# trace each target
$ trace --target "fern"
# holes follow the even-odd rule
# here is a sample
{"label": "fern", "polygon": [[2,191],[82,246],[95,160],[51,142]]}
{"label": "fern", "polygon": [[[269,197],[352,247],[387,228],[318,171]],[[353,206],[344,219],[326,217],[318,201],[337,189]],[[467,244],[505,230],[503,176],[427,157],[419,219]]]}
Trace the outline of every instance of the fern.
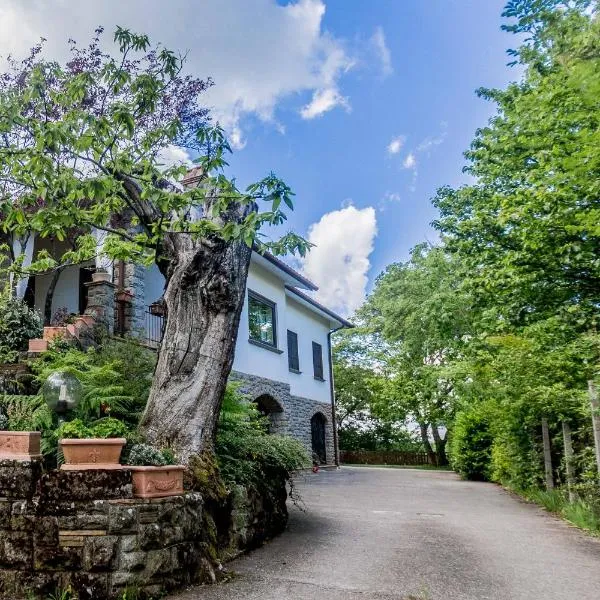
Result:
{"label": "fern", "polygon": [[86,423],[108,415],[122,420],[131,427],[136,427],[147,400],[155,357],[147,350],[134,347],[131,342],[108,341],[103,349],[84,352],[72,348],[65,351],[51,350],[43,355],[43,359],[32,365],[37,377],[38,383],[43,384],[51,373],[58,371],[67,373],[77,378],[83,386],[83,396],[75,415]]}

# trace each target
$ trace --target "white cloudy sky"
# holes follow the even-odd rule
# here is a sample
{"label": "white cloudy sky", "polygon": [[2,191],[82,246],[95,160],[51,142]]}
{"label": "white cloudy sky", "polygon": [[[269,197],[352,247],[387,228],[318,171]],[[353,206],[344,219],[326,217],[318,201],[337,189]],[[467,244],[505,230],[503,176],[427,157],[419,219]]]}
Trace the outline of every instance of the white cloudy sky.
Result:
{"label": "white cloudy sky", "polygon": [[[484,124],[494,109],[473,94],[475,88],[502,86],[515,75],[506,68],[505,48],[514,44],[500,29],[503,0],[425,2],[421,0],[380,2],[364,0],[57,0],[0,0],[0,56],[23,55],[43,35],[49,57],[65,57],[68,37],[86,44],[97,25],[105,26],[107,42],[117,24],[145,34],[174,50],[188,51],[188,68],[195,76],[213,78],[215,85],[204,98],[214,115],[228,130],[236,153],[232,159],[232,172],[244,185],[274,170],[295,190],[297,203],[288,225],[316,244],[302,268],[320,287],[318,299],[348,316],[359,305],[373,277],[391,261],[406,258],[409,248],[424,239],[437,239],[429,223],[437,216],[430,201],[438,186],[461,184],[462,151],[468,147],[474,130]],[[169,159],[186,158],[179,148],[166,154]]]}
{"label": "white cloudy sky", "polygon": [[[281,100],[304,93],[305,99],[297,104],[297,112],[303,120],[319,119],[334,109],[351,111],[351,103],[339,88],[340,79],[356,65],[353,51],[360,52],[325,29],[322,22],[326,7],[322,0],[301,0],[282,6],[271,0],[180,0],[173,2],[153,0],[104,0],[100,2],[59,0],[1,0],[0,5],[0,55],[22,55],[42,36],[47,38],[46,51],[49,56],[60,58],[65,56],[69,36],[84,44],[96,26],[103,25],[109,35],[117,24],[148,34],[168,47],[189,51],[188,66],[190,71],[202,77],[212,77],[216,84],[207,94],[206,101],[215,116],[228,130],[234,147],[241,151],[246,145],[245,119],[251,117],[284,133],[286,125],[278,119],[277,108]],[[305,270],[320,287],[319,299],[347,315],[359,304],[364,295],[375,227],[374,218],[353,209],[326,214],[310,231],[311,240],[318,245],[306,261]],[[391,60],[382,28],[377,28],[369,40],[360,45],[363,50],[370,45],[373,56],[384,76],[392,72]],[[361,248],[344,248],[343,238],[355,227],[364,239]],[[164,156],[168,159],[185,159],[185,153],[175,149]],[[322,234],[323,222],[332,227],[328,240]],[[341,244],[334,243],[337,235]],[[352,260],[343,262],[348,255]]]}

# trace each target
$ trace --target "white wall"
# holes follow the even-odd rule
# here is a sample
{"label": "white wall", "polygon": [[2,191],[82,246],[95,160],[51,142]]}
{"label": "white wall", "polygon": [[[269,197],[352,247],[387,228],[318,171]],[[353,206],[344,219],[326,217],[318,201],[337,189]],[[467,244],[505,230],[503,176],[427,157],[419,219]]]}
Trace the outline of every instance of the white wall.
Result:
{"label": "white wall", "polygon": [[[85,265],[67,266],[61,274],[53,295],[52,310],[52,316],[61,308],[66,307],[69,313],[79,313],[79,269]],[[43,316],[47,291],[53,275],[49,274],[37,275],[35,285],[35,309]]]}
{"label": "white wall", "polygon": [[[304,397],[323,402],[330,402],[329,361],[327,339],[330,323],[314,312],[296,302],[291,298],[287,296],[286,316],[287,328],[297,333],[298,337],[299,360],[301,374],[296,374],[288,371],[288,379],[293,395]],[[312,341],[321,344],[323,353],[323,376],[325,381],[316,380],[314,376],[312,354]],[[287,353],[285,359],[287,368]]]}
{"label": "white wall", "polygon": [[[288,381],[287,345],[286,302],[285,290],[283,283],[268,271],[252,263],[248,275],[246,296],[241,316],[234,360],[233,369],[241,372],[284,382]],[[276,304],[276,314],[277,348],[282,352],[279,353],[249,343],[248,304],[248,290],[258,293]]]}

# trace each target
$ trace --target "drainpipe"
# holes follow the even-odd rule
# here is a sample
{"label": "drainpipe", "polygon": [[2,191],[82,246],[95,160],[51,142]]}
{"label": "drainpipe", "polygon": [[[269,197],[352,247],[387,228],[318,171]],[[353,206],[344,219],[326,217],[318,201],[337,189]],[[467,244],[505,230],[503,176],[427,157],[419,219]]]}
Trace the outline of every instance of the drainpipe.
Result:
{"label": "drainpipe", "polygon": [[330,396],[331,395],[332,425],[334,447],[335,465],[339,468],[339,460],[336,417],[335,402],[334,380],[333,371],[333,362],[331,338],[332,334],[345,327],[342,325],[329,331],[327,337],[329,364]]}

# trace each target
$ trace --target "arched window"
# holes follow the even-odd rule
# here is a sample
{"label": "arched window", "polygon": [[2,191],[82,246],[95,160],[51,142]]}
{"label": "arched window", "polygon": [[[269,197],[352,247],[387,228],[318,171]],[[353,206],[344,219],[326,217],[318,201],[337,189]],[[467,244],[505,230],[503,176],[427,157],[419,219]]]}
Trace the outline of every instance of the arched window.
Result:
{"label": "arched window", "polygon": [[280,403],[273,397],[267,394],[263,394],[256,399],[255,402],[260,413],[264,416],[268,417],[269,423],[269,433],[279,433],[282,427],[283,409]]}

